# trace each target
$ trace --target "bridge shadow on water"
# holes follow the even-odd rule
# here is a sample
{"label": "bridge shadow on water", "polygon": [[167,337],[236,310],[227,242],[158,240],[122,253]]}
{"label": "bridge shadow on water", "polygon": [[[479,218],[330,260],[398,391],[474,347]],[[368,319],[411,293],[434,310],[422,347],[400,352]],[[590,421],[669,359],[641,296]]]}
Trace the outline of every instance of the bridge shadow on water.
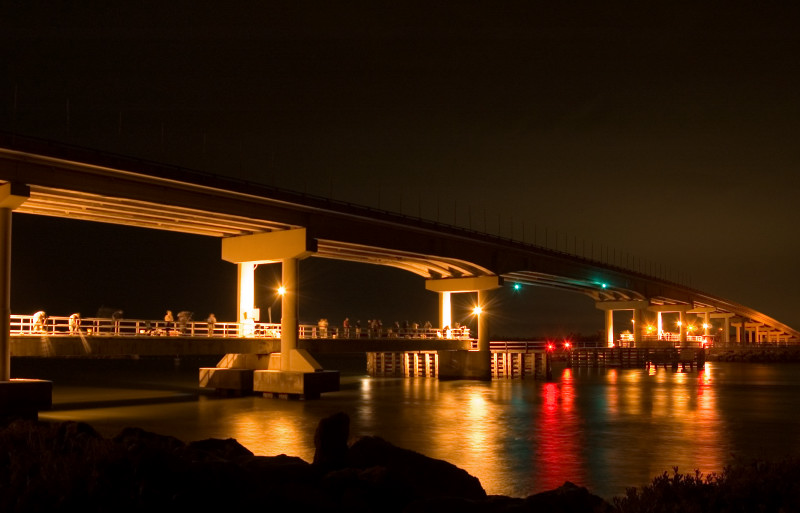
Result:
{"label": "bridge shadow on water", "polygon": [[52,407],[49,411],[61,411],[112,408],[131,406],[148,406],[175,403],[195,402],[199,400],[199,394],[183,394],[174,396],[152,397],[130,398],[125,399],[121,398],[108,399],[104,400],[85,401],[63,402],[54,403]]}
{"label": "bridge shadow on water", "polygon": [[[160,405],[174,403],[189,403],[201,400],[225,400],[215,390],[199,388],[199,367],[215,366],[222,356],[186,356],[179,358],[169,357],[63,358],[16,357],[12,359],[12,378],[33,378],[53,381],[53,407],[48,411],[60,411]],[[324,368],[341,370],[340,390],[357,391],[361,386],[361,377],[366,376],[366,359],[364,353],[325,355],[319,359]]]}

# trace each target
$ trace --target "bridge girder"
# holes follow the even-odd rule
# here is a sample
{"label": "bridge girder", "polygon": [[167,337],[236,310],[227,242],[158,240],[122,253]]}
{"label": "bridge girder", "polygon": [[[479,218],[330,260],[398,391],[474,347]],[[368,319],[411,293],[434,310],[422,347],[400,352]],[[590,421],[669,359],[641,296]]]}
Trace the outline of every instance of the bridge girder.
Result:
{"label": "bridge girder", "polygon": [[655,304],[687,304],[714,308],[716,313],[734,313],[800,339],[799,332],[756,310],[684,286],[638,272],[544,248],[437,223],[254,184],[248,184],[171,167],[74,148],[56,148],[32,141],[3,141],[0,136],[0,182],[24,183],[30,187],[30,199],[20,206],[18,212],[151,228],[216,237],[226,237],[305,227],[320,246],[315,256],[397,267],[426,278],[440,278],[497,275],[511,281],[583,293],[597,300],[645,300]]}

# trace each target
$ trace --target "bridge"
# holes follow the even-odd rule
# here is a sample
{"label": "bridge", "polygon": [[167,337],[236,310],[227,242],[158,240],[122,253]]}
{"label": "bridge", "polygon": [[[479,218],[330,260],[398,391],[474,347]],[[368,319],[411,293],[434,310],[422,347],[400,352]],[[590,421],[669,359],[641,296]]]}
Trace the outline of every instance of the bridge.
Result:
{"label": "bridge", "polygon": [[[456,293],[477,293],[478,305],[485,305],[497,288],[514,283],[561,289],[590,296],[605,313],[607,343],[617,340],[612,313],[619,310],[632,310],[634,345],[648,335],[648,330],[663,331],[662,314],[678,312],[681,327],[677,336],[682,344],[689,340],[692,315],[701,320],[706,335],[714,322],[721,323],[721,342],[798,341],[800,332],[752,308],[679,284],[631,265],[611,264],[564,252],[436,222],[257,184],[247,183],[175,167],[10,135],[0,135],[0,232],[3,243],[0,306],[0,383],[10,380],[10,238],[12,213],[43,215],[172,231],[220,238],[222,258],[238,265],[238,321],[254,317],[254,268],[261,263],[281,262],[283,288],[280,351],[263,356],[256,371],[266,388],[301,390],[324,372],[308,351],[298,347],[298,262],[305,258],[325,258],[395,267],[426,278],[426,288],[439,294],[439,330],[452,325],[449,298]],[[488,316],[477,311],[477,350],[443,352],[444,363],[459,377],[485,379],[489,376]]]}

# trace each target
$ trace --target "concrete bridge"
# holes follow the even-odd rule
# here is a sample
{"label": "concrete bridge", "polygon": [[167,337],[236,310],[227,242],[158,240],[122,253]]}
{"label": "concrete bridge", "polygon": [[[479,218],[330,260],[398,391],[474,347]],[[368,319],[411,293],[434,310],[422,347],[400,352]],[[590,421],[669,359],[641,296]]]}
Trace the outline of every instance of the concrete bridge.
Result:
{"label": "concrete bridge", "polygon": [[[714,322],[723,324],[721,338],[726,342],[733,336],[742,342],[799,340],[800,332],[752,308],[673,282],[630,265],[616,265],[470,230],[360,206],[128,158],[18,137],[0,135],[0,236],[3,242],[0,258],[0,382],[10,382],[9,292],[12,213],[34,214],[182,232],[220,238],[222,258],[238,265],[238,320],[254,317],[254,269],[259,263],[282,263],[283,300],[280,351],[261,358],[267,387],[291,388],[299,393],[323,371],[310,353],[298,345],[298,262],[305,258],[328,258],[397,267],[426,278],[426,288],[439,294],[439,329],[451,325],[450,298],[453,293],[477,293],[478,305],[487,305],[493,291],[510,282],[569,290],[590,296],[606,314],[606,331],[609,344],[616,339],[613,323],[613,311],[632,310],[634,343],[647,335],[647,326],[662,332],[661,315],[677,311],[681,325],[679,339],[690,336],[690,320],[699,316],[706,332]],[[455,355],[449,364],[464,378],[489,379],[488,315],[478,310],[477,350]]]}

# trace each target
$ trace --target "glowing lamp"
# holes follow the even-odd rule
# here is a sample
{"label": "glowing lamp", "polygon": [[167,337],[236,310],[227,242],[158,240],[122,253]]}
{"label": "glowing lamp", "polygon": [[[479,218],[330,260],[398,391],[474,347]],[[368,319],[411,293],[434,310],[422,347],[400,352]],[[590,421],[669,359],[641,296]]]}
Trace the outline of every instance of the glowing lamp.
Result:
{"label": "glowing lamp", "polygon": [[286,294],[286,287],[284,286],[280,286],[277,290],[278,294],[282,296]]}
{"label": "glowing lamp", "polygon": [[476,315],[480,315],[482,312],[482,307],[478,306],[475,306],[473,309],[473,314]]}

